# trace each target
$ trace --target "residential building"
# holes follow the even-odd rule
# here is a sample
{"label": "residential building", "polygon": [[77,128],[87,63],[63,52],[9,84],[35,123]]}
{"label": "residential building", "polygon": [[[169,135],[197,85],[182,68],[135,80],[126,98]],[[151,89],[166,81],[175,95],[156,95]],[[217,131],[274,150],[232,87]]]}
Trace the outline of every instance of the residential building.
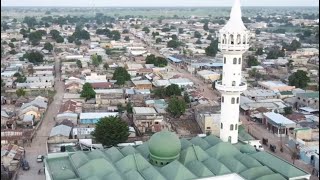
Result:
{"label": "residential building", "polygon": [[161,114],[160,116],[153,107],[133,107],[133,121],[136,127],[138,128],[141,133],[150,132],[160,132],[163,127],[163,122],[164,118]]}
{"label": "residential building", "polygon": [[79,124],[96,124],[101,118],[113,116],[118,116],[118,112],[87,112],[85,113],[80,113],[79,122]]}
{"label": "residential building", "polygon": [[297,103],[297,107],[310,107],[319,110],[319,92],[317,91],[318,92],[313,92],[297,93],[296,95]]}

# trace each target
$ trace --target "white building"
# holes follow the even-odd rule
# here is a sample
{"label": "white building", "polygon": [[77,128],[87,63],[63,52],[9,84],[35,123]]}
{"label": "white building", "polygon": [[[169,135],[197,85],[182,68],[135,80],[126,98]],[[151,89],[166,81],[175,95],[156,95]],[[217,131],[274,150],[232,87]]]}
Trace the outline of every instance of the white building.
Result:
{"label": "white building", "polygon": [[242,16],[240,4],[239,0],[235,0],[234,6],[233,6],[230,14],[230,18],[226,25],[219,31],[219,48],[222,52],[224,61],[223,68],[223,76],[222,81],[217,81],[215,86],[221,93],[221,117],[220,134],[220,138],[225,142],[229,142],[233,144],[238,142],[239,109],[240,101],[240,94],[247,89],[247,84],[241,81],[241,77],[242,57],[243,53],[249,49],[249,32],[244,25],[242,20]]}

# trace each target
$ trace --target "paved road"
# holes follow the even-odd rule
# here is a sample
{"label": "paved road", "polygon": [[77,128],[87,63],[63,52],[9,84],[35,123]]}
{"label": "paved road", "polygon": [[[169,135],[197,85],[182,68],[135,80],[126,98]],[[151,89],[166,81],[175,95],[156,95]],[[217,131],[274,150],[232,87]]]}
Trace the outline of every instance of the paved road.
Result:
{"label": "paved road", "polygon": [[[55,124],[55,121],[52,119],[57,115],[61,105],[64,93],[64,85],[63,81],[60,81],[61,76],[60,69],[60,60],[55,57],[55,71],[56,75],[55,80],[55,87],[56,93],[53,102],[49,105],[46,113],[44,117],[43,121],[38,130],[32,141],[31,146],[25,146],[26,154],[26,159],[29,163],[30,167],[30,171],[23,171],[21,168],[18,174],[18,180],[44,180],[45,178],[43,170],[43,163],[36,163],[36,159],[38,155],[47,155],[47,149],[46,142],[52,128]],[[42,168],[42,172],[41,175],[38,175],[38,171]]]}

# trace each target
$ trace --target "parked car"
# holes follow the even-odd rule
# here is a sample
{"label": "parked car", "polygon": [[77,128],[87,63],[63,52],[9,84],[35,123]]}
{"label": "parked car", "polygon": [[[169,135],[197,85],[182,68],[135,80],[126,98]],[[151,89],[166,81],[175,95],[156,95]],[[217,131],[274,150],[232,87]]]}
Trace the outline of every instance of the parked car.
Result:
{"label": "parked car", "polygon": [[37,158],[37,162],[43,162],[44,156],[42,155],[38,155]]}
{"label": "parked car", "polygon": [[22,167],[24,171],[25,169],[25,171],[30,169],[29,163],[25,160],[22,160]]}

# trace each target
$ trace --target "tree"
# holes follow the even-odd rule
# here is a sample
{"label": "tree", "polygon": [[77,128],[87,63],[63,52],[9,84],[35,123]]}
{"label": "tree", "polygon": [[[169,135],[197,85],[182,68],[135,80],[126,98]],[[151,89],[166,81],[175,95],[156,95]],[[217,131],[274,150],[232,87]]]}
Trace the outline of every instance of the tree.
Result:
{"label": "tree", "polygon": [[118,81],[114,84],[121,85],[125,84],[125,82],[130,80],[131,78],[130,74],[129,74],[125,68],[121,67],[117,67],[114,72],[113,75],[112,79]]}
{"label": "tree", "polygon": [[200,39],[199,39],[194,43],[198,44],[202,44],[202,43]]}
{"label": "tree", "polygon": [[163,32],[169,32],[171,29],[167,27],[163,28],[160,30]]}
{"label": "tree", "polygon": [[182,89],[181,91],[180,87],[176,84],[172,84],[168,86],[167,86],[165,90],[165,94],[167,97],[174,96],[181,96]]}
{"label": "tree", "polygon": [[264,51],[263,48],[258,48],[255,54],[258,55],[263,55]]}
{"label": "tree", "polygon": [[82,43],[80,40],[75,40],[75,45],[80,46]]}
{"label": "tree", "polygon": [[96,67],[98,67],[102,62],[102,56],[94,54],[94,55],[91,56],[92,64]]}
{"label": "tree", "polygon": [[288,51],[295,51],[299,48],[301,47],[301,43],[299,41],[295,40],[293,40],[289,45],[285,43],[284,43],[282,48],[284,52],[285,50]]}
{"label": "tree", "polygon": [[209,56],[215,57],[218,51],[218,40],[215,40],[211,42],[209,46],[205,49],[206,55]]}
{"label": "tree", "polygon": [[213,38],[211,34],[210,33],[207,37],[207,40],[213,40]]}
{"label": "tree", "polygon": [[16,50],[14,49],[13,49],[9,51],[9,55],[10,54],[14,55],[17,54]]}
{"label": "tree", "polygon": [[115,30],[113,30],[112,32],[111,30],[112,39],[116,41],[120,40],[121,39],[121,35],[119,31]]}
{"label": "tree", "polygon": [[306,72],[302,70],[298,70],[298,71],[294,73],[290,76],[289,77],[289,85],[291,86],[295,86],[297,88],[305,89],[308,85],[309,81],[310,83],[310,79],[307,75],[307,72]]}
{"label": "tree", "polygon": [[69,43],[73,43],[75,41],[75,37],[73,36],[68,36],[67,39]]}
{"label": "tree", "polygon": [[184,97],[184,101],[187,103],[188,103],[192,102],[190,100],[189,94],[186,92],[184,92],[184,96],[182,97]]}
{"label": "tree", "polygon": [[127,36],[123,39],[126,41],[130,41],[130,40],[129,36]]}
{"label": "tree", "polygon": [[194,37],[199,39],[200,38],[202,37],[201,33],[197,31],[194,32]]}
{"label": "tree", "polygon": [[255,34],[258,34],[256,35],[261,34],[261,30],[257,29],[256,31],[255,29]]}
{"label": "tree", "polygon": [[77,60],[76,63],[78,68],[82,68],[82,62],[79,60]]}
{"label": "tree", "polygon": [[205,31],[209,31],[209,26],[208,22],[206,22],[203,27],[203,28]]}
{"label": "tree", "polygon": [[262,77],[263,79],[263,75],[258,72],[256,68],[253,68],[253,69],[248,72],[248,73],[251,78],[255,78],[257,80],[261,79]]}
{"label": "tree", "polygon": [[13,38],[9,41],[14,42],[18,41],[17,40],[16,38]]}
{"label": "tree", "polygon": [[49,42],[46,42],[44,45],[44,49],[48,50],[50,53],[53,49],[53,45]]}
{"label": "tree", "polygon": [[249,55],[247,64],[249,68],[253,66],[258,66],[260,64],[255,56],[250,56]]}
{"label": "tree", "polygon": [[178,40],[178,39],[177,35],[174,34],[171,36],[172,40]]}
{"label": "tree", "polygon": [[284,107],[284,113],[285,115],[289,115],[292,114],[293,110],[292,111],[292,107]]}
{"label": "tree", "polygon": [[18,89],[17,88],[16,93],[18,97],[25,96],[26,95],[26,91],[23,89]]}
{"label": "tree", "polygon": [[60,32],[58,30],[52,29],[54,30],[51,30],[49,34],[51,35],[51,37],[55,40],[60,36]]}
{"label": "tree", "polygon": [[39,64],[43,62],[44,61],[43,58],[44,58],[43,54],[37,51],[33,50],[33,51],[25,53],[23,56],[23,58],[27,59],[30,62],[34,64]]}
{"label": "tree", "polygon": [[186,107],[186,102],[183,100],[179,99],[176,97],[172,97],[169,101],[167,109],[168,112],[175,117],[179,117],[183,114],[184,114],[185,111],[187,106]]}
{"label": "tree", "polygon": [[95,92],[90,83],[85,83],[82,88],[81,95],[79,96],[86,99],[84,100],[88,100],[94,98],[95,98],[96,93]]}
{"label": "tree", "polygon": [[105,63],[103,66],[106,70],[110,68],[109,67],[108,63]]}
{"label": "tree", "polygon": [[141,30],[143,31],[147,34],[149,34],[150,33],[150,29],[147,27],[145,27]]}
{"label": "tree", "polygon": [[156,44],[160,43],[161,41],[162,43],[162,39],[161,38],[157,38],[156,40]]}
{"label": "tree", "polygon": [[152,32],[153,39],[154,37],[155,39],[155,37],[160,35],[159,32]]}
{"label": "tree", "polygon": [[120,143],[124,142],[128,139],[129,133],[129,128],[127,123],[123,121],[118,117],[110,116],[112,117],[106,117],[102,118],[96,123],[96,127],[94,131],[93,130],[92,135],[96,141],[100,143],[104,146],[111,147],[111,146],[115,146]]}
{"label": "tree", "polygon": [[14,48],[15,47],[13,43],[11,42],[7,45],[11,48]]}
{"label": "tree", "polygon": [[178,30],[179,34],[183,34],[184,30],[183,28],[179,28]]}
{"label": "tree", "polygon": [[278,59],[280,57],[284,57],[285,55],[285,54],[284,50],[280,50],[278,47],[274,47],[270,49],[268,53],[266,59]]}
{"label": "tree", "polygon": [[172,48],[176,48],[180,46],[181,44],[179,41],[175,40],[171,40],[167,43],[167,47]]}
{"label": "tree", "polygon": [[132,104],[131,102],[128,102],[126,106],[126,110],[128,114],[132,114],[133,113],[133,109]]}

